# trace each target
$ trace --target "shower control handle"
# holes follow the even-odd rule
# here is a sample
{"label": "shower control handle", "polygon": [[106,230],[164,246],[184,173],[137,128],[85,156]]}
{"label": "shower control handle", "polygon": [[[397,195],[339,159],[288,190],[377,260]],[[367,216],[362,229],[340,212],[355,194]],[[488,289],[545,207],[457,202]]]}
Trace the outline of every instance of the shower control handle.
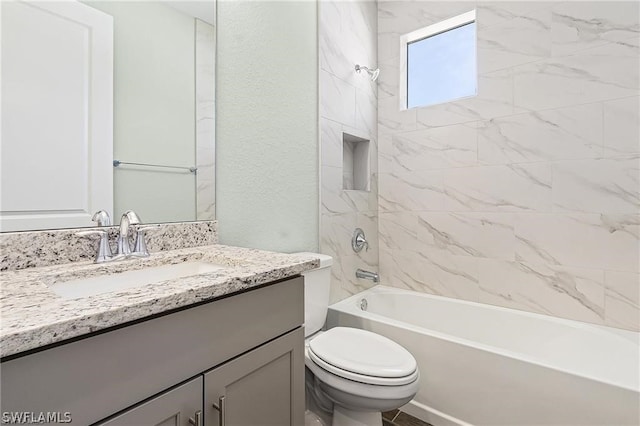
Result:
{"label": "shower control handle", "polygon": [[352,248],[354,252],[359,253],[364,248],[368,252],[369,246],[365,236],[364,231],[360,228],[356,228],[353,235],[352,240]]}

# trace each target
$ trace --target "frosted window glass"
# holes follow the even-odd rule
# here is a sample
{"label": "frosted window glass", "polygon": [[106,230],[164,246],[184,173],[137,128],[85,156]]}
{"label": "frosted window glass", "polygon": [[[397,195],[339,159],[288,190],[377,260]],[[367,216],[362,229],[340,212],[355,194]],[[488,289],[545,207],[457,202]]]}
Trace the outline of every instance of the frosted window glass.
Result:
{"label": "frosted window glass", "polygon": [[407,108],[437,104],[477,94],[476,51],[476,22],[467,24],[427,38],[413,42],[407,45]]}

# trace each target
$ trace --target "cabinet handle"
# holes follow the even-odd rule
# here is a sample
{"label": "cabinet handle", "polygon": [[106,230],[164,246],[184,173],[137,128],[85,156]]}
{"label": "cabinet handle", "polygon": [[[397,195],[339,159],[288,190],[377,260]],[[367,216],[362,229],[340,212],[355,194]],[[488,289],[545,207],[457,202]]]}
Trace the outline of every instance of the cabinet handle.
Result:
{"label": "cabinet handle", "polygon": [[194,426],[202,426],[202,412],[199,410],[195,412],[194,418],[189,418],[188,420],[189,424],[193,425]]}
{"label": "cabinet handle", "polygon": [[219,414],[219,426],[225,426],[226,424],[225,396],[221,396],[220,398],[219,396],[219,402],[218,404],[212,403],[213,408],[217,410]]}

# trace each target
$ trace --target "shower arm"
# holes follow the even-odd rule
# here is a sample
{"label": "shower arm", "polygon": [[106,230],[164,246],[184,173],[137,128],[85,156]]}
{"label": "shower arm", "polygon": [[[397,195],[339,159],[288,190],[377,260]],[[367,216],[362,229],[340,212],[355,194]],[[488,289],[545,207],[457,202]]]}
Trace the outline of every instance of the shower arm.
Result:
{"label": "shower arm", "polygon": [[363,70],[368,73],[372,81],[375,81],[378,77],[380,71],[379,68],[374,70],[373,70],[366,66],[362,66],[357,64],[355,66],[355,71],[360,74]]}

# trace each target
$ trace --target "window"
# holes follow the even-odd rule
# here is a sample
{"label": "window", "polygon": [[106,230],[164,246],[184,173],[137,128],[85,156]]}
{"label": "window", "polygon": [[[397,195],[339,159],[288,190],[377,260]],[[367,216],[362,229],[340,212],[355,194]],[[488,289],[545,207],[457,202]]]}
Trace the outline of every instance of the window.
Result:
{"label": "window", "polygon": [[433,105],[475,95],[477,94],[476,28],[475,11],[466,13],[405,35],[401,37],[401,95],[402,109]]}

